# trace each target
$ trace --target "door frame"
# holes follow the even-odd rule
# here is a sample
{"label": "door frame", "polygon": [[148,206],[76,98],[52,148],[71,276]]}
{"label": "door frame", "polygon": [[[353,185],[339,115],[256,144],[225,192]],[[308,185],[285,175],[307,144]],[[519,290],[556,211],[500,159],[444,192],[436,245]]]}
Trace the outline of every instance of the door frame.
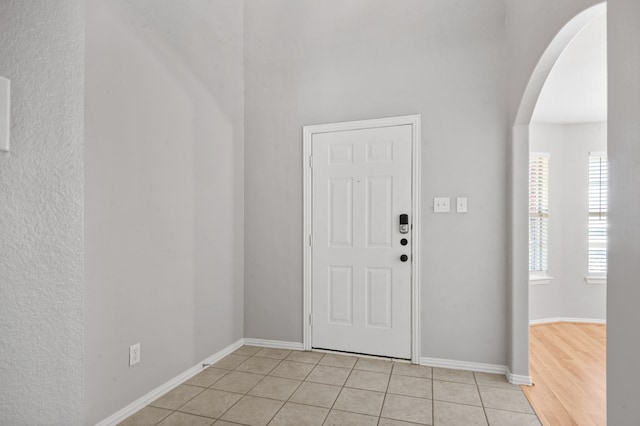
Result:
{"label": "door frame", "polygon": [[420,197],[421,177],[421,158],[420,154],[421,140],[421,114],[346,122],[316,125],[303,126],[303,280],[303,348],[308,351],[312,349],[312,287],[313,283],[312,274],[312,253],[311,244],[313,211],[312,206],[312,140],[314,134],[405,125],[412,125],[412,145],[411,149],[412,159],[412,186],[411,190],[412,204],[412,227],[411,231],[412,251],[411,298],[411,361],[415,364],[420,364],[420,337],[421,333],[420,318],[420,257],[421,235],[420,231],[421,209]]}

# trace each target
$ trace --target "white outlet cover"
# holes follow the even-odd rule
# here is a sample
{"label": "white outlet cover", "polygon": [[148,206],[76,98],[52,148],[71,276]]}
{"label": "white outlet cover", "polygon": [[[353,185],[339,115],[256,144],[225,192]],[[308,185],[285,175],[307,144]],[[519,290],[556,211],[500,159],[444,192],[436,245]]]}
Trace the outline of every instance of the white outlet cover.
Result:
{"label": "white outlet cover", "polygon": [[140,344],[139,342],[135,344],[130,346],[129,359],[129,366],[132,366],[140,362]]}
{"label": "white outlet cover", "polygon": [[450,198],[448,197],[435,197],[434,200],[434,212],[439,213],[451,212],[450,211]]}

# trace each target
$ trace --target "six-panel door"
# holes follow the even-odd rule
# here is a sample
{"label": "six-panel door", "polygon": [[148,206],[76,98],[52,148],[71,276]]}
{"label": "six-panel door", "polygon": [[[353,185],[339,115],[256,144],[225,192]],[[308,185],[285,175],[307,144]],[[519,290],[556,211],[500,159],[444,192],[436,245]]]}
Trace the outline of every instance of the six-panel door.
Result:
{"label": "six-panel door", "polygon": [[[313,212],[312,281],[313,322],[312,347],[409,359],[411,355],[411,233],[403,234],[399,233],[399,215],[411,213],[411,158],[412,128],[408,125],[313,134],[312,207]],[[407,245],[401,245],[402,237],[408,240]],[[408,261],[400,261],[403,254],[407,255]]]}

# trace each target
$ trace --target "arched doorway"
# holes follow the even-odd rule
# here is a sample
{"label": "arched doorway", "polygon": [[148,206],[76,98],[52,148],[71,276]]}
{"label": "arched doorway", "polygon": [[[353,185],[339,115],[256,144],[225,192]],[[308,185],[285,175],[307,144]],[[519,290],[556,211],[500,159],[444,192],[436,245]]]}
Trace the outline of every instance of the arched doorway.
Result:
{"label": "arched doorway", "polygon": [[529,155],[529,130],[537,100],[548,76],[562,53],[576,35],[592,21],[606,12],[606,3],[602,3],[584,10],[569,21],[557,34],[547,48],[536,66],[527,84],[513,124],[510,151],[511,166],[509,172],[509,193],[510,201],[509,212],[510,226],[509,249],[510,315],[511,319],[510,338],[510,382],[521,384],[530,384],[528,350],[529,316],[528,231],[528,177]]}

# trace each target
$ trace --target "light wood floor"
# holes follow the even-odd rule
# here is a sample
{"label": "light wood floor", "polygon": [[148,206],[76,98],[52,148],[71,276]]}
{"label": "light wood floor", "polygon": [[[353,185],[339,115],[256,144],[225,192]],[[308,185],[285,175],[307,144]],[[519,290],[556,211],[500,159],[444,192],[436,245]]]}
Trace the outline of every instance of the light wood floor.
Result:
{"label": "light wood floor", "polygon": [[577,425],[581,426],[592,425],[606,425],[606,325],[578,323],[553,323],[530,326],[530,374],[535,387],[521,386],[543,425]]}

